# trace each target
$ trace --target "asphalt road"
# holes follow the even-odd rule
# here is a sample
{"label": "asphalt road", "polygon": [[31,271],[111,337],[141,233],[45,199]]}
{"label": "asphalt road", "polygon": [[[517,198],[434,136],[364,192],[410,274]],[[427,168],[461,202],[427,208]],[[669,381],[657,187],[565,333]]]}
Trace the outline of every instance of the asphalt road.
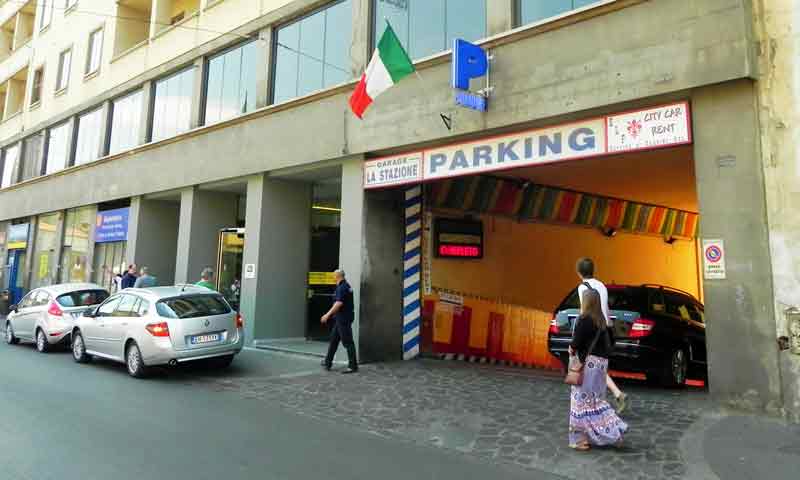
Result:
{"label": "asphalt road", "polygon": [[211,373],[194,370],[163,373],[142,381],[130,378],[122,365],[96,361],[88,365],[76,365],[67,351],[41,355],[29,345],[0,346],[0,478],[4,480],[185,479],[383,479],[541,479],[560,478],[545,474],[482,463],[460,454],[380,437],[335,424],[288,413],[277,406],[249,400],[227,392],[214,391],[191,379],[198,375],[221,375],[262,377],[318,373],[318,360],[249,351],[242,353],[229,371]]}

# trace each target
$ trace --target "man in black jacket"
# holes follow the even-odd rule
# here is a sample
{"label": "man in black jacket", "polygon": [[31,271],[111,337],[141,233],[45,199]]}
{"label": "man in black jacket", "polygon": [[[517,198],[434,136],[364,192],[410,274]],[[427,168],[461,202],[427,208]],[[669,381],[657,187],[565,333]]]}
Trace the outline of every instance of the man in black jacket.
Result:
{"label": "man in black jacket", "polygon": [[122,288],[120,289],[133,288],[138,277],[137,274],[137,268],[136,264],[130,264],[126,273],[122,276],[120,287]]}
{"label": "man in black jacket", "polygon": [[342,373],[354,373],[358,371],[357,355],[352,332],[352,323],[354,319],[354,304],[352,288],[345,279],[345,272],[338,268],[334,273],[337,284],[335,295],[334,304],[331,308],[321,319],[321,323],[326,324],[332,316],[335,322],[332,328],[328,352],[323,364],[326,370],[330,370],[336,352],[340,342],[344,344],[348,354],[349,368]]}

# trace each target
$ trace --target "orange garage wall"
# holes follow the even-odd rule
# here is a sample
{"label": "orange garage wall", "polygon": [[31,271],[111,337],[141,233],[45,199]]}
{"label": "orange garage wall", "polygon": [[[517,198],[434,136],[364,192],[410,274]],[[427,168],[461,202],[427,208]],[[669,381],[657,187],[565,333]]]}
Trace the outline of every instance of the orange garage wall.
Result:
{"label": "orange garage wall", "polygon": [[677,240],[671,245],[656,237],[619,233],[610,239],[594,229],[547,224],[517,223],[507,218],[483,216],[485,252],[482,260],[431,259],[431,284],[434,289],[450,290],[473,296],[485,297],[504,304],[519,305],[547,312],[553,311],[579,280],[575,272],[575,261],[582,256],[589,256],[595,260],[597,268],[596,277],[608,284],[638,284],[649,283],[666,285],[686,291],[700,298],[696,246],[693,241]]}

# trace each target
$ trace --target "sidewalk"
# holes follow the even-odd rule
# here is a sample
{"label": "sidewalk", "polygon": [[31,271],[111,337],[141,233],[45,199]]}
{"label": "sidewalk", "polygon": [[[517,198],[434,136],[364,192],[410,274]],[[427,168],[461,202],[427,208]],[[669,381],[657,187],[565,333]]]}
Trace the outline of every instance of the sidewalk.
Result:
{"label": "sidewalk", "polygon": [[624,450],[597,449],[585,454],[567,448],[568,391],[559,376],[539,371],[510,369],[434,360],[401,363],[365,365],[359,375],[315,374],[292,378],[206,377],[192,380],[253,399],[281,405],[290,412],[344,424],[385,437],[457,451],[471,457],[579,479],[732,479],[795,478],[800,466],[800,427],[783,425],[777,421],[723,412],[714,408],[704,390],[673,391],[654,389],[631,382],[623,386],[633,400],[632,410],[624,416],[631,428]]}

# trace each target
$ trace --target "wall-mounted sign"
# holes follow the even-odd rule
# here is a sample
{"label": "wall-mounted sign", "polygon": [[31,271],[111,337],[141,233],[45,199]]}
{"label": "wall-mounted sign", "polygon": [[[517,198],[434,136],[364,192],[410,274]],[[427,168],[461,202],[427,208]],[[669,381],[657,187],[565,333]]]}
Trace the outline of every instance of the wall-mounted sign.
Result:
{"label": "wall-mounted sign", "polygon": [[691,143],[691,130],[688,103],[680,103],[606,117],[608,137],[608,153],[632,151]]}
{"label": "wall-mounted sign", "polygon": [[408,183],[414,183],[422,181],[422,152],[416,152],[414,153],[371,160],[365,163],[364,176],[364,184],[365,188],[374,188],[389,185],[398,185]]}
{"label": "wall-mounted sign", "polygon": [[335,273],[331,272],[309,272],[308,277],[308,281],[309,285],[336,285]]}
{"label": "wall-mounted sign", "polygon": [[29,223],[24,223],[26,224],[8,225],[7,242],[7,249],[25,249],[27,246],[27,242],[29,231]]}
{"label": "wall-mounted sign", "polygon": [[255,279],[256,277],[256,265],[254,264],[245,264],[244,273],[244,278],[247,279]]}
{"label": "wall-mounted sign", "polygon": [[473,174],[632,151],[654,149],[692,143],[689,105],[687,101],[638,111],[591,119],[578,122],[494,137],[374,160],[365,163],[365,188],[379,188]]}
{"label": "wall-mounted sign", "polygon": [[434,225],[434,252],[438,258],[472,258],[476,259],[483,258],[483,233],[482,222],[471,220],[443,218],[436,218]]}
{"label": "wall-mounted sign", "polygon": [[123,241],[127,241],[129,217],[129,207],[98,212],[96,219],[95,232],[95,243],[101,243]]}
{"label": "wall-mounted sign", "polygon": [[[490,57],[481,47],[461,39],[455,39],[452,52],[452,87],[457,90],[455,99],[457,105],[483,112],[487,111],[488,103],[488,94],[491,89],[488,78]],[[470,92],[470,81],[476,78],[487,77],[486,88],[479,92]]]}
{"label": "wall-mounted sign", "polygon": [[726,279],[726,271],[725,258],[724,241],[720,239],[703,239],[702,244],[704,272],[704,278],[708,280],[722,279]]}

